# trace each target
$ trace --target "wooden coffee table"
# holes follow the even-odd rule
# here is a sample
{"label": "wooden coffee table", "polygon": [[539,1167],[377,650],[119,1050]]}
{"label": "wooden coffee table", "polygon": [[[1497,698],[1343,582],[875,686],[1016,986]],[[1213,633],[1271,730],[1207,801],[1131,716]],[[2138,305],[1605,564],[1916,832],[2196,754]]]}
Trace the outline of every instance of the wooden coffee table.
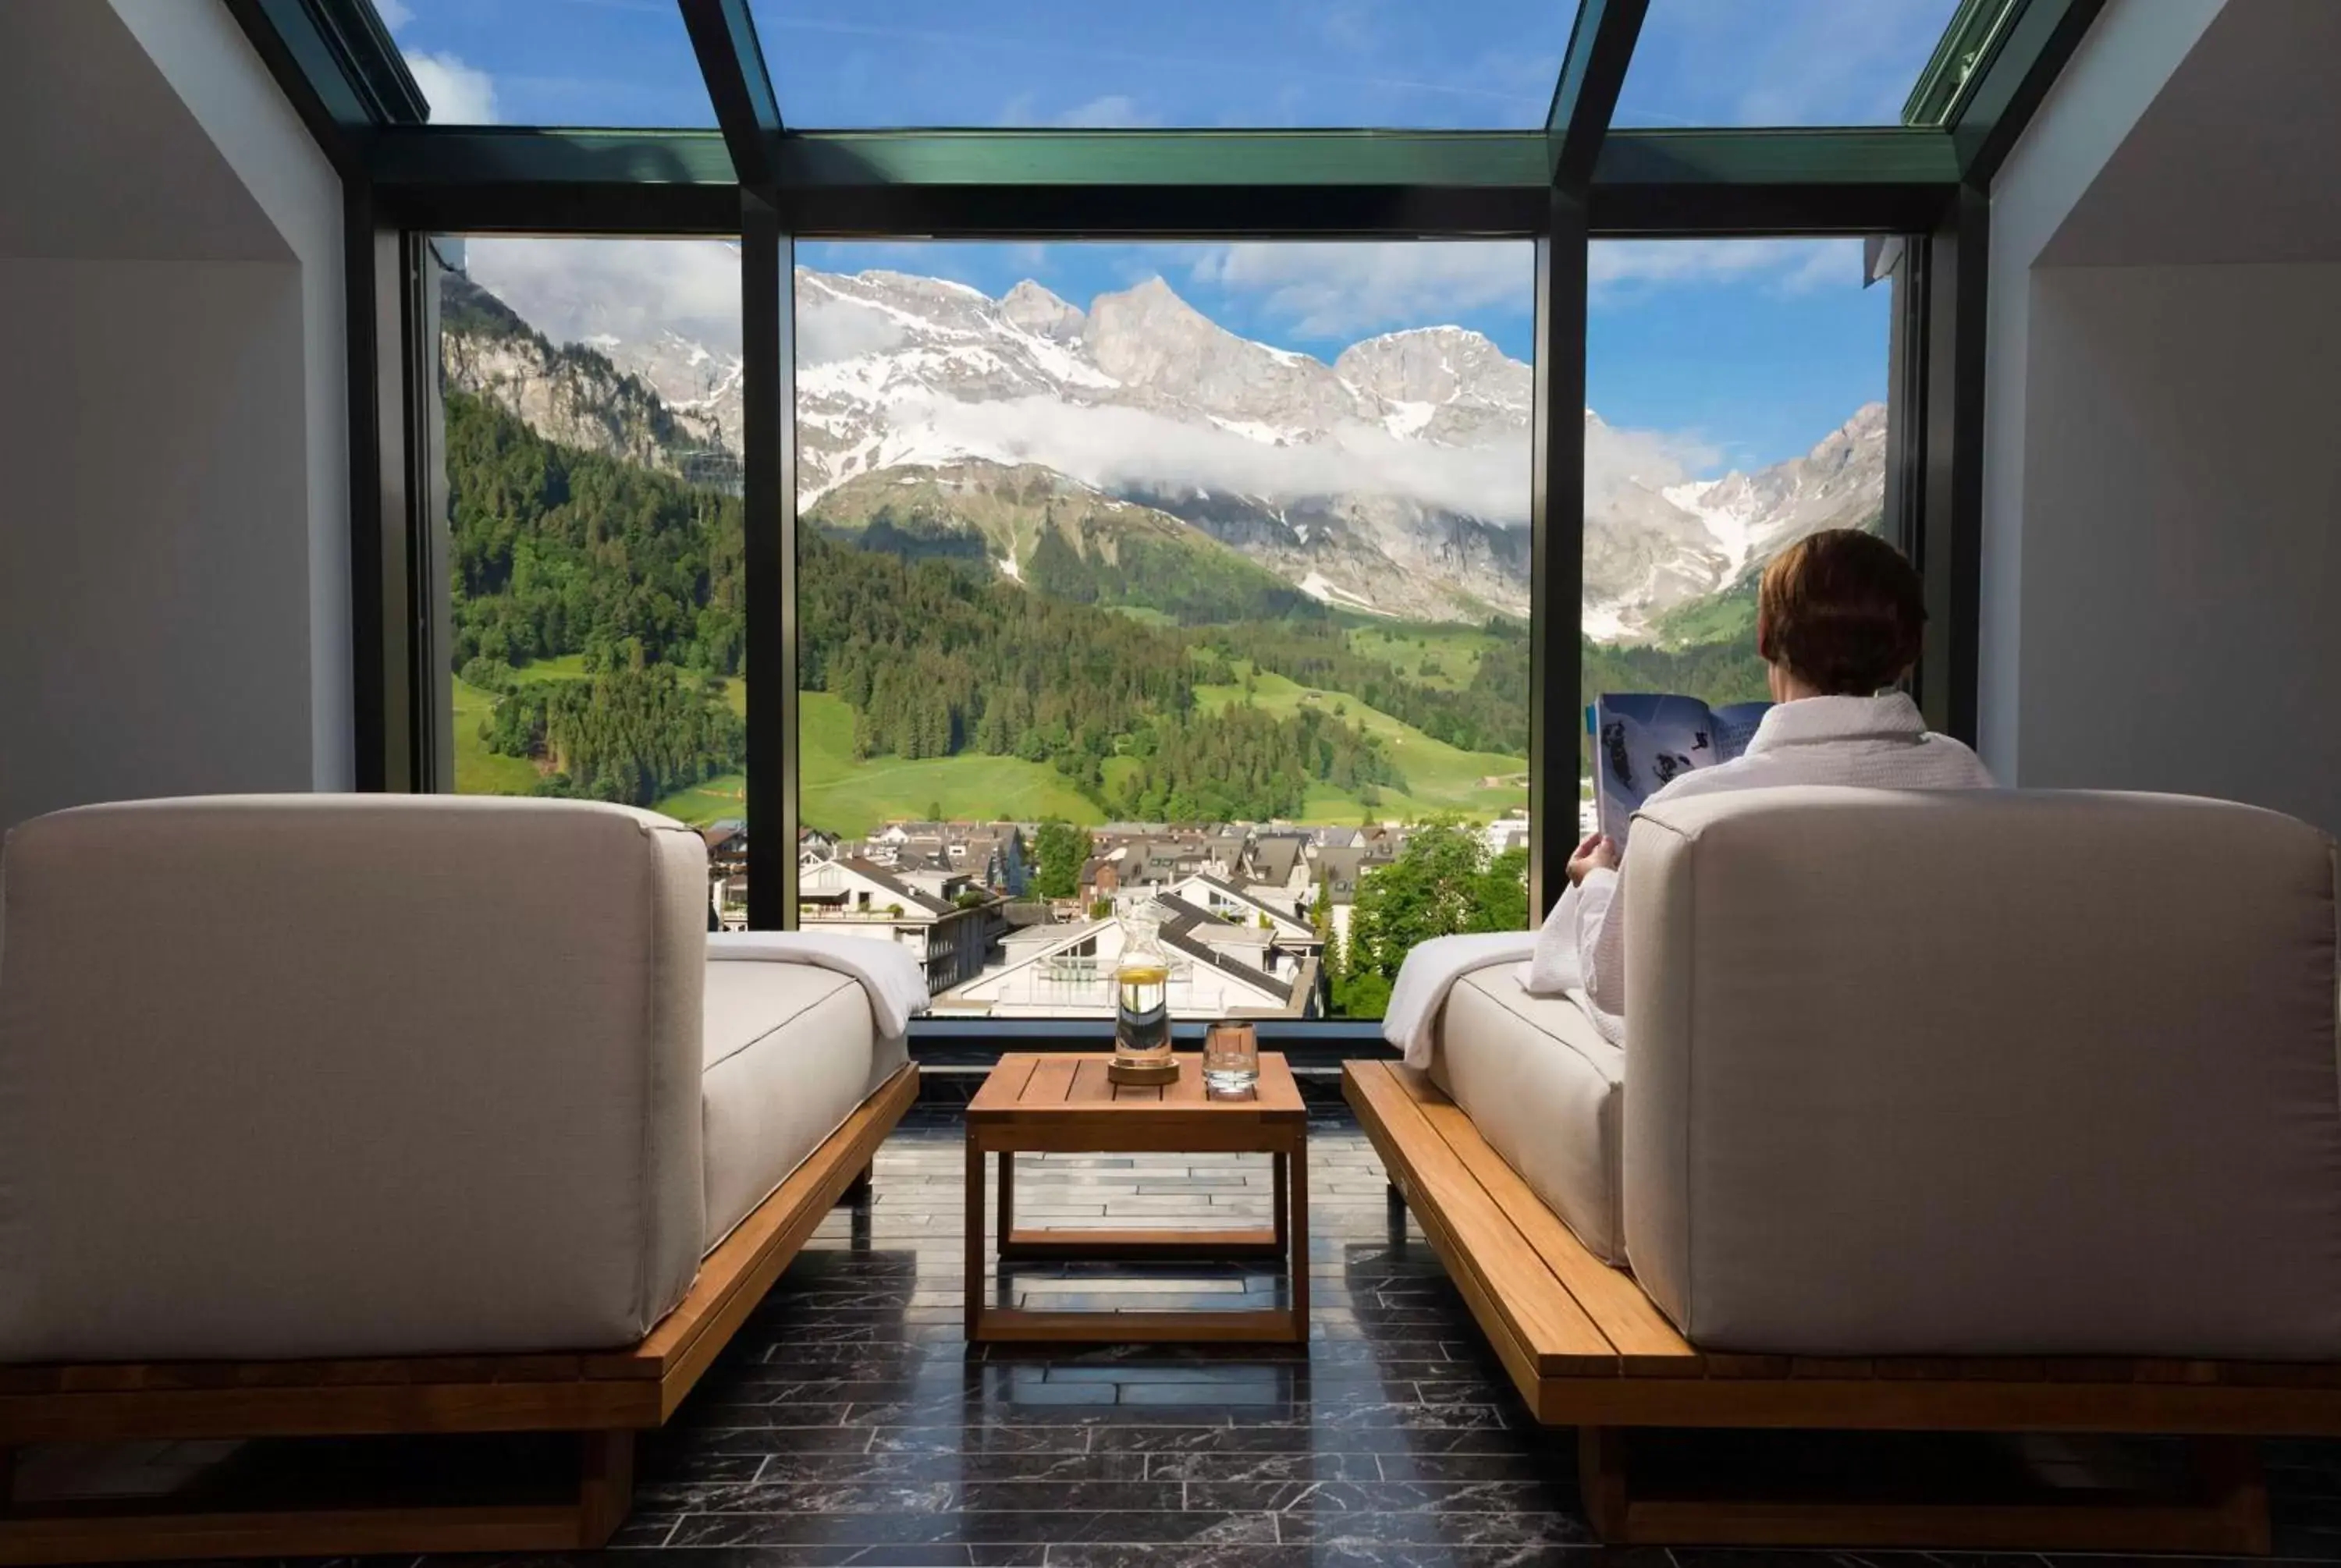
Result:
{"label": "wooden coffee table", "polygon": [[[1181,1054],[1178,1082],[1159,1087],[1116,1087],[1106,1076],[1110,1054],[1013,1053],[1001,1057],[967,1110],[967,1250],[964,1333],[970,1341],[1193,1342],[1306,1342],[1308,1335],[1306,1112],[1288,1064],[1280,1054],[1262,1052],[1259,1087],[1246,1098],[1213,1098],[1205,1094],[1199,1055]],[[1019,1151],[1100,1153],[1261,1152],[1272,1156],[1275,1219],[1272,1226],[1236,1229],[1017,1227],[1013,1216],[1014,1155]],[[1283,1308],[1187,1312],[1043,1311],[986,1303],[986,1164],[999,1156],[998,1236],[1001,1258],[1189,1258],[1207,1256],[1285,1256],[1289,1258],[1289,1305]]]}

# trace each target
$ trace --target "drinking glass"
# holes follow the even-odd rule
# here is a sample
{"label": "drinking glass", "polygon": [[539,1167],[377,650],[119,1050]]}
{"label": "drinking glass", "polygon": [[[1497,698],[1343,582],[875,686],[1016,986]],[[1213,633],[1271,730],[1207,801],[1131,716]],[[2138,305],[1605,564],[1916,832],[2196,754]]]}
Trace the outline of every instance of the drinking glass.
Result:
{"label": "drinking glass", "polygon": [[1259,1049],[1256,1030],[1250,1022],[1222,1021],[1212,1024],[1205,1039],[1203,1068],[1206,1089],[1210,1095],[1227,1097],[1247,1097],[1255,1090],[1259,1077]]}

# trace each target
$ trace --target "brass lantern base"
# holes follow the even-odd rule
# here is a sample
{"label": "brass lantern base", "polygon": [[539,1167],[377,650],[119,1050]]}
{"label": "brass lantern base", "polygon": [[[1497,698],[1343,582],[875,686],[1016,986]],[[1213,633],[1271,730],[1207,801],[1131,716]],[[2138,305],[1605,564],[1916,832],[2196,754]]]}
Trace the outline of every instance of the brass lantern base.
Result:
{"label": "brass lantern base", "polygon": [[1108,1064],[1108,1079],[1114,1084],[1141,1087],[1162,1087],[1177,1082],[1180,1077],[1180,1067],[1175,1057],[1161,1061],[1126,1060],[1118,1056]]}

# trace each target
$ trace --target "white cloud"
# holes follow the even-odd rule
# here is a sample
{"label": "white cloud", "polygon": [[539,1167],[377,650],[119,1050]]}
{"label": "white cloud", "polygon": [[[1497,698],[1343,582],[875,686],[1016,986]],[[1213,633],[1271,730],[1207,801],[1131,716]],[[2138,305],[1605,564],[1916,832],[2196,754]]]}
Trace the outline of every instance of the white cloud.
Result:
{"label": "white cloud", "polygon": [[1534,252],[1527,241],[1450,242],[1239,243],[1208,251],[1191,268],[1195,282],[1230,293],[1254,295],[1264,313],[1303,338],[1344,339],[1382,331],[1454,320],[1460,313],[1491,308],[1527,313],[1533,310]]}
{"label": "white cloud", "polygon": [[[1349,423],[1317,443],[1275,446],[1229,432],[1128,406],[1071,404],[1050,397],[967,402],[930,395],[898,402],[888,411],[892,427],[908,442],[905,461],[925,462],[966,458],[1046,466],[1109,492],[1180,487],[1254,496],[1280,504],[1333,495],[1380,495],[1512,526],[1528,522],[1530,502],[1530,437],[1524,430],[1469,448],[1398,440],[1377,427]],[[1628,489],[1658,490],[1712,471],[1721,454],[1697,437],[1616,428],[1590,420],[1586,428],[1586,494],[1598,506]]]}
{"label": "white cloud", "polygon": [[467,273],[555,342],[579,342],[604,335],[632,342],[652,341],[666,329],[719,352],[739,352],[742,342],[740,257],[735,243],[713,240],[672,240],[481,237],[467,243]]}
{"label": "white cloud", "polygon": [[1335,494],[1381,493],[1505,523],[1527,521],[1530,453],[1526,432],[1489,445],[1452,449],[1401,441],[1363,424],[1342,427],[1323,443],[1274,447],[1233,433],[1129,407],[1076,405],[1048,398],[971,402],[937,398],[897,406],[892,415],[898,428],[924,426],[921,442],[1004,461],[1041,463],[1104,490],[1162,484],[1242,493],[1280,501]]}
{"label": "white cloud", "polygon": [[498,115],[494,86],[489,73],[469,66],[454,55],[413,51],[405,53],[406,63],[431,109],[430,121],[441,124],[485,124],[497,123]]}
{"label": "white cloud", "polygon": [[405,25],[412,18],[412,11],[403,0],[374,0],[374,9],[386,28],[394,31]]}
{"label": "white cloud", "polygon": [[1952,8],[1948,0],[1674,0],[1661,26],[1655,22],[1643,34],[1615,123],[1622,126],[1661,124],[1790,125],[1898,123],[1902,104]]}
{"label": "white cloud", "polygon": [[1161,124],[1160,117],[1142,109],[1135,97],[1126,94],[1105,94],[1051,114],[1041,112],[1037,94],[1026,90],[1011,98],[1001,111],[999,123],[1003,126],[1019,127],[1040,126],[1068,128],[1114,129],[1147,127]]}
{"label": "white cloud", "polygon": [[1862,242],[1856,239],[1754,239],[1747,240],[1597,241],[1589,249],[1589,290],[1594,303],[1614,303],[1666,288],[1749,283],[1777,294],[1796,294],[1829,287],[1858,288],[1862,279]]}
{"label": "white cloud", "polygon": [[1694,433],[1622,429],[1588,420],[1585,444],[1585,491],[1589,504],[1601,504],[1629,487],[1656,491],[1712,473],[1720,467],[1724,453],[1719,449]]}
{"label": "white cloud", "polygon": [[903,324],[881,312],[849,300],[817,299],[808,303],[800,289],[796,313],[796,345],[798,364],[809,366],[853,358],[865,353],[882,352],[899,344],[906,335]]}
{"label": "white cloud", "polygon": [[1056,115],[1051,124],[1069,128],[1126,128],[1150,126],[1159,123],[1158,118],[1142,111],[1135,98],[1130,95],[1115,94],[1096,97]]}

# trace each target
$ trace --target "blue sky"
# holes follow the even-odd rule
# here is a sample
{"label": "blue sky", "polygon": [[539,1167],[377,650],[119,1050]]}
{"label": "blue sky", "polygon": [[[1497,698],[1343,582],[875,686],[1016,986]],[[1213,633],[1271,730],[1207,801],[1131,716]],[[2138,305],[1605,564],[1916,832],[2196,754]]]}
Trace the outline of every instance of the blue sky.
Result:
{"label": "blue sky", "polygon": [[[1065,0],[752,0],[786,117],[794,124],[1317,125],[1529,126],[1541,123],[1569,23],[1559,0],[1188,0],[1173,6]],[[1886,388],[1887,291],[1859,289],[1857,241],[1616,243],[1596,247],[1588,400],[1612,424],[1688,436],[1737,467],[1800,453]],[[799,261],[835,271],[882,266],[952,277],[996,294],[1031,275],[1078,304],[1158,273],[1230,330],[1329,359],[1359,338],[1402,327],[1452,323],[1479,329],[1524,359],[1533,332],[1529,250],[1514,245],[805,244]],[[1891,123],[1956,0],[1654,0],[1618,114],[1621,125]],[[376,0],[442,123],[706,126],[712,119],[672,0]]]}
{"label": "blue sky", "polygon": [[[751,0],[785,120],[798,125],[1374,125],[1517,129],[1543,124],[1572,18],[1566,0],[1193,0],[1147,5],[1114,0]],[[1654,0],[1617,118],[1627,125],[1891,124],[1957,0]],[[492,116],[515,124],[706,125],[713,122],[672,0],[375,0],[405,50],[433,64],[425,86],[443,119]],[[485,73],[493,103],[478,100],[461,72]]]}
{"label": "blue sky", "polygon": [[[1690,438],[1688,444],[1717,452],[1721,467],[1762,465],[1803,453],[1867,402],[1886,397],[1889,291],[1862,288],[1859,241],[1600,242],[1589,260],[1594,283],[1589,320],[1588,402],[1611,424]],[[1533,344],[1533,253],[1528,243],[1424,243],[1205,245],[802,243],[799,264],[846,273],[872,267],[953,278],[996,296],[1029,276],[1084,308],[1095,296],[1159,274],[1229,330],[1329,360],[1359,338],[1409,326],[1455,323],[1484,332],[1516,358],[1529,359]]]}

